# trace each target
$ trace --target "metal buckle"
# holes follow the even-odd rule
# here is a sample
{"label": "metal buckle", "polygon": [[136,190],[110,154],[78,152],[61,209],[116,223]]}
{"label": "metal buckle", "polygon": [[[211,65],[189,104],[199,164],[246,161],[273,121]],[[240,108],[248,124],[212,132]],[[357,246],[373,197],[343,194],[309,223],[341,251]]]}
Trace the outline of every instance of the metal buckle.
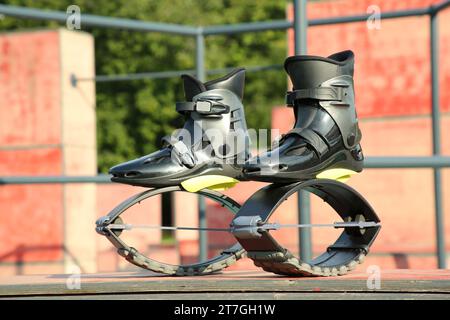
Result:
{"label": "metal buckle", "polygon": [[210,113],[212,105],[213,105],[211,101],[197,101],[195,110],[200,113]]}
{"label": "metal buckle", "polygon": [[181,162],[183,164],[189,168],[191,168],[195,166],[195,162],[187,146],[181,141],[177,141],[177,142],[173,144],[173,149],[179,157]]}
{"label": "metal buckle", "polygon": [[218,100],[222,100],[215,97],[203,97],[196,101],[195,111],[203,115],[211,115],[215,116],[230,112],[230,108],[229,106],[218,101]]}

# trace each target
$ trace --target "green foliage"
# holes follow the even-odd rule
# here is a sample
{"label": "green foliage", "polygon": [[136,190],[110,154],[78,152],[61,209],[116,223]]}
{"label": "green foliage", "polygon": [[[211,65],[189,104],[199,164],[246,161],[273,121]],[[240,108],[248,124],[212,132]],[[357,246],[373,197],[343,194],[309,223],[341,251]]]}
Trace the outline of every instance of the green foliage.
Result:
{"label": "green foliage", "polygon": [[[175,102],[183,99],[182,84],[180,79],[171,79],[126,81],[97,83],[97,115],[99,172],[105,172],[114,164],[149,153],[159,148],[161,137],[170,133],[175,128],[179,127],[182,121],[174,109]],[[151,21],[192,25],[196,26],[285,19],[287,1],[271,0],[248,1],[228,0],[173,0],[169,1],[153,0],[96,0],[38,0],[7,0],[0,3],[37,8],[65,11],[68,6],[74,4],[78,5],[83,13]],[[83,31],[91,32],[95,36],[96,74],[101,75],[109,75],[144,72],[195,69],[195,38],[167,34],[134,32],[96,28],[88,28],[81,26]],[[224,36],[211,36],[206,38],[206,69],[232,67],[281,64],[286,56],[286,33],[282,30]],[[282,104],[286,87],[286,78],[282,70],[247,73],[244,103],[249,128],[268,128],[270,124],[270,115],[271,107]],[[57,22],[24,20],[6,17],[0,23],[0,31],[44,27],[58,27]]]}

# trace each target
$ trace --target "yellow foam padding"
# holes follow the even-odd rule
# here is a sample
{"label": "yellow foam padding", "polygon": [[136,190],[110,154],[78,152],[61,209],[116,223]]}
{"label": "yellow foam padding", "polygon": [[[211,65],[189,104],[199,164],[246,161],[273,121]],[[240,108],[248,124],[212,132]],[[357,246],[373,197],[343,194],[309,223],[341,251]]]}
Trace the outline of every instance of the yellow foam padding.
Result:
{"label": "yellow foam padding", "polygon": [[202,176],[191,178],[182,182],[181,185],[186,191],[192,192],[196,192],[203,189],[224,190],[232,187],[240,181],[233,178],[225,176],[217,175],[205,175]]}
{"label": "yellow foam padding", "polygon": [[317,175],[316,178],[321,179],[329,179],[336,180],[341,182],[345,182],[350,179],[352,175],[356,174],[358,173],[352,170],[340,168],[336,168],[334,169],[329,169],[322,172]]}

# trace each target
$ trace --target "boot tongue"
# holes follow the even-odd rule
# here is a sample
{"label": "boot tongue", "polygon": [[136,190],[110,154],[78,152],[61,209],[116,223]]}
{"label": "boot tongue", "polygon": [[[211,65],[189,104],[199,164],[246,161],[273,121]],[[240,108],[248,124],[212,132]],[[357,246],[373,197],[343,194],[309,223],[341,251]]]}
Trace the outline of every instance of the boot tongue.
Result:
{"label": "boot tongue", "polygon": [[223,77],[213,80],[206,82],[205,86],[207,90],[218,89],[226,89],[232,92],[237,95],[240,100],[242,101],[244,93],[245,75],[245,69],[241,68],[234,70],[228,74]]}
{"label": "boot tongue", "polygon": [[203,92],[207,91],[207,90],[202,82],[195,78],[189,75],[185,74],[180,77],[183,79],[184,91],[186,101],[192,101],[193,97]]}

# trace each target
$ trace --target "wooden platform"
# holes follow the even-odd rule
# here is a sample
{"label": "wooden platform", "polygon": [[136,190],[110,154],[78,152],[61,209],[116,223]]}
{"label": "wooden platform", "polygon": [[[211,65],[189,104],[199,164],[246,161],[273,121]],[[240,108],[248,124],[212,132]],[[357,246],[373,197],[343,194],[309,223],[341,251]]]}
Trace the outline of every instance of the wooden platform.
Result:
{"label": "wooden platform", "polygon": [[[381,288],[372,290],[367,287],[368,274],[362,273],[352,273],[346,276],[326,278],[292,278],[277,276],[262,272],[248,271],[231,271],[213,275],[197,277],[168,277],[147,272],[129,273],[93,274],[82,274],[81,278],[73,277],[69,279],[67,275],[44,275],[0,277],[0,299],[160,299],[164,300],[175,299],[189,300],[206,299],[218,299],[222,300],[235,299],[262,299],[266,300],[277,299],[431,299],[450,299],[450,270],[392,270],[381,272]],[[81,285],[79,289],[69,289],[77,286]]]}

